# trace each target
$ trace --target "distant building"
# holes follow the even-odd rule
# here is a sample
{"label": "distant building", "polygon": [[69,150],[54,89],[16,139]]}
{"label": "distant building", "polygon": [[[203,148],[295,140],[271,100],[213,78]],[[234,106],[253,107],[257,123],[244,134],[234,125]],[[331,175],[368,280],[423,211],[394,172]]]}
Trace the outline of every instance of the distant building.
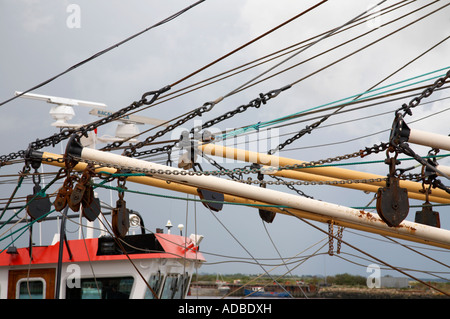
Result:
{"label": "distant building", "polygon": [[384,288],[407,288],[409,285],[409,278],[405,277],[381,277],[381,287]]}

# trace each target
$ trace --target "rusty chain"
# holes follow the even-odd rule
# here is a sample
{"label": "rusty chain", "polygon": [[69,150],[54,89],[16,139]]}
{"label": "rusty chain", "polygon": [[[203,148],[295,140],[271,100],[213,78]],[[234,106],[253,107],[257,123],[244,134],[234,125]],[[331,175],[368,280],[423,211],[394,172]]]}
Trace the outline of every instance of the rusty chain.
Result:
{"label": "rusty chain", "polygon": [[420,104],[422,99],[425,98],[429,97],[437,88],[439,88],[445,84],[446,80],[450,78],[450,70],[448,70],[445,76],[440,78],[436,80],[432,86],[430,86],[423,91],[420,95],[414,98],[407,104],[403,104],[401,108],[399,108],[396,112],[397,115],[402,110],[404,111],[403,116],[407,114],[412,116],[412,112],[411,109],[416,107]]}
{"label": "rusty chain", "polygon": [[[124,151],[124,155],[131,157],[137,157],[156,154],[162,152],[170,152],[176,144],[168,145],[161,147],[139,152],[136,150],[150,144],[156,139],[162,136],[187,122],[188,121],[198,116],[201,116],[205,113],[211,111],[214,106],[222,100],[222,98],[220,98],[215,101],[206,102],[204,105],[196,109],[174,123],[168,126],[164,129],[151,136],[147,137],[144,141],[130,146]],[[275,98],[282,92],[290,88],[289,84],[279,89],[272,90],[266,93],[260,93],[258,97],[252,100],[248,103],[240,106],[235,109],[204,123],[203,125],[192,128],[190,131],[194,136],[202,130],[210,127],[241,113],[245,112],[249,108],[258,108],[262,105],[267,103],[271,99]],[[105,150],[112,149],[110,148],[105,148]]]}
{"label": "rusty chain", "polygon": [[[79,158],[74,158],[74,160],[81,161],[89,164],[98,165],[101,167],[107,167],[125,170],[130,172],[148,174],[150,175],[159,174],[189,176],[199,176],[203,175],[210,176],[218,176],[234,174],[255,174],[265,172],[265,168],[251,168],[223,169],[212,171],[195,171],[163,169],[144,169],[136,167],[126,167],[114,164],[97,161],[87,160]],[[330,181],[291,181],[287,182],[283,181],[245,180],[235,180],[236,182],[240,182],[254,184],[281,185],[333,185],[359,183],[372,183],[386,181],[386,177],[378,177],[380,178],[361,179]],[[316,166],[318,164],[323,164],[350,158],[355,157],[358,153],[361,157],[361,154],[367,155],[366,151],[362,150],[354,153],[321,160],[292,165],[278,167],[277,170],[285,170],[298,169]],[[422,174],[405,174],[400,177],[401,179],[410,180],[422,180]],[[384,148],[384,142],[383,145],[379,147],[375,146],[369,149],[377,149]]]}

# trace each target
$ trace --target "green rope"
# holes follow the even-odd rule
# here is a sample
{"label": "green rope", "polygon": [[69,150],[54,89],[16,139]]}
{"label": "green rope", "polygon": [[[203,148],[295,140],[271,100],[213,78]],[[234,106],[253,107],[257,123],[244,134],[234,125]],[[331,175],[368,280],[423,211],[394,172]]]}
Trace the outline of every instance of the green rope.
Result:
{"label": "green rope", "polygon": [[[254,204],[236,203],[220,201],[209,200],[199,199],[193,199],[181,197],[151,193],[133,190],[126,189],[118,187],[110,186],[94,183],[93,186],[113,190],[120,192],[128,192],[137,194],[141,195],[145,195],[157,197],[187,201],[192,201],[206,203],[218,203],[230,205],[258,207],[289,208],[289,206],[281,205]],[[132,173],[130,176],[134,176]]]}
{"label": "green rope", "polygon": [[[325,164],[321,164],[320,166],[312,166],[314,165],[302,167],[301,168],[328,167],[329,166],[340,166],[357,165],[372,164],[381,163],[385,163],[385,161],[383,160],[375,160],[371,161],[365,161],[346,163]],[[424,156],[421,158],[427,159],[438,158],[442,158],[449,157],[450,155],[450,154],[441,154],[443,155]],[[406,161],[415,160],[414,158],[400,158],[399,161]]]}
{"label": "green rope", "polygon": [[38,197],[45,197],[46,195],[46,191],[50,186],[54,184],[59,177],[59,174],[57,174],[53,180],[49,183],[42,189],[37,193],[22,207],[16,212],[5,222],[0,226],[0,230],[9,222],[20,213],[27,207],[31,204],[30,203]]}
{"label": "green rope", "polygon": [[[3,210],[0,216],[0,220],[2,219],[4,215],[10,204],[12,197],[13,199],[15,195],[21,186],[25,176],[22,174],[20,177],[11,197],[11,198],[6,205]],[[1,230],[1,226],[0,228]]]}
{"label": "green rope", "polygon": [[[23,226],[14,231],[0,239],[0,242],[12,236],[22,230],[24,231],[20,235],[4,248],[0,252],[1,254],[5,250],[10,246],[27,231],[30,226],[39,221],[45,218],[56,210],[53,209],[40,217],[33,220],[27,223]],[[21,212],[34,200],[39,196],[43,197],[46,196],[46,190],[53,184],[54,184],[59,177],[59,174],[57,174],[54,179],[47,184],[44,188],[33,196],[30,201],[29,201],[5,222],[0,226],[0,230],[9,222]]]}
{"label": "green rope", "polygon": [[[228,133],[222,135],[221,139],[226,139],[246,132],[252,129],[256,130],[262,128],[289,120],[293,116],[301,114],[327,106],[360,96],[375,92],[381,90],[400,84],[419,78],[425,76],[448,69],[450,67],[446,67],[420,75],[397,82],[378,88],[371,90],[345,98],[314,107],[286,116],[266,122],[262,122],[257,124],[253,124]],[[352,100],[352,102],[356,102],[360,101],[396,90],[435,79],[441,77],[446,74],[435,76],[419,81],[381,92],[367,96],[357,99]]]}
{"label": "green rope", "polygon": [[[431,204],[413,205],[408,206],[411,208],[415,208],[432,207],[437,207],[446,206],[450,206],[450,204],[445,204],[446,203],[442,204]],[[372,206],[356,206],[350,208],[361,210],[372,209],[376,209],[376,207]]]}

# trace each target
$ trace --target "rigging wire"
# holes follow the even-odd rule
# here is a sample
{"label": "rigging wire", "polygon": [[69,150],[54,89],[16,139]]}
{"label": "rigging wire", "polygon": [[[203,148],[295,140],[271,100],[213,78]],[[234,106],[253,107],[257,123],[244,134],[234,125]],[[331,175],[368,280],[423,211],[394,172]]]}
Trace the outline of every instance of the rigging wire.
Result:
{"label": "rigging wire", "polygon": [[182,82],[215,64],[246,47],[273,32],[302,16],[307,13],[311,11],[328,1],[329,0],[323,0],[300,13],[279,25],[273,28],[241,46],[235,49],[221,57],[206,65],[190,74],[175,82],[170,86],[174,86]]}
{"label": "rigging wire", "polygon": [[428,283],[418,278],[411,275],[396,267],[391,265],[384,261],[366,252],[343,240],[338,238],[333,234],[328,233],[312,223],[305,219],[295,215],[295,214],[291,213],[288,209],[283,208],[281,209],[290,215],[295,217],[307,224],[320,231],[327,234],[334,239],[339,240],[346,245],[355,250],[372,258],[378,262],[383,264],[390,268],[399,272],[437,291],[447,296],[450,296],[450,294],[436,287],[435,287]]}
{"label": "rigging wire", "polygon": [[[443,279],[444,280],[449,281],[448,279],[442,276],[438,275],[439,274],[450,274],[447,272],[441,272],[424,270],[409,268],[401,267],[397,267],[402,270],[407,271],[416,272],[429,275],[439,279]],[[367,265],[362,264],[351,260],[349,258],[345,258],[339,254],[335,256],[347,262],[367,269]],[[369,262],[373,263],[373,261],[369,259],[361,257],[362,256],[356,256],[356,255],[344,252],[341,252],[341,254],[350,255],[350,256],[365,260]],[[388,270],[392,270],[390,268],[384,267],[380,267],[380,269]]]}
{"label": "rigging wire", "polygon": [[[368,12],[369,12],[376,6],[374,6],[343,25],[332,30],[327,33],[322,37],[307,46],[300,51],[292,55],[283,61],[279,63],[275,66],[264,72],[259,76],[247,82],[244,86],[250,83],[261,76],[269,72],[275,68],[286,62],[300,53],[314,45],[324,39],[332,35],[347,25],[352,23]],[[217,104],[225,98],[234,94],[241,90],[242,86],[237,88],[229,93],[219,98],[213,102],[213,105]],[[153,129],[150,129],[146,131],[133,136],[134,138],[145,133]],[[382,0],[378,5],[386,1]],[[145,108],[141,109],[135,111],[141,111],[145,109]],[[392,22],[386,23],[388,24]],[[369,31],[369,33],[373,31]],[[167,121],[167,123],[171,121]],[[285,86],[290,87],[291,86]],[[402,18],[405,16],[401,17]]]}
{"label": "rigging wire", "polygon": [[[288,126],[293,125],[328,116],[342,115],[342,114],[376,106],[382,104],[389,103],[415,96],[415,94],[410,94],[405,96],[399,97],[385,101],[373,103],[341,111],[338,113],[331,113],[321,116],[317,116],[310,118],[277,125],[268,128],[259,126],[259,130],[246,131],[238,134],[234,134],[234,131],[252,127],[252,125],[248,125],[240,128],[236,128],[230,131],[223,131],[220,133],[226,136],[229,132],[233,132],[233,137],[240,136],[249,136],[260,133],[269,132],[273,129],[280,128],[285,128]],[[385,95],[367,99],[368,100],[361,100],[349,102],[347,105],[352,105],[384,98],[399,94],[411,92],[411,90],[405,90],[400,92],[389,93]],[[342,103],[337,105],[321,109],[313,110],[299,114],[292,119],[330,110],[341,107]],[[140,158],[151,159],[155,162],[161,160],[167,159],[155,156],[161,156],[160,152]],[[292,134],[296,132],[290,132],[275,136],[275,135],[266,136],[266,139],[280,137]],[[421,104],[424,105],[444,100],[450,98],[450,97],[446,97],[439,99],[437,99],[427,102]],[[340,124],[344,122],[319,126],[317,129],[324,128]],[[372,116],[379,116],[393,113],[390,111],[377,114]],[[430,115],[431,116],[444,112],[449,109],[445,109]],[[244,143],[249,143],[249,141],[233,143],[237,146]],[[415,90],[424,89],[428,86],[423,86],[412,89]],[[353,119],[352,121],[361,120],[370,116]],[[446,89],[450,87],[445,87],[437,89],[440,90]],[[264,140],[264,138],[258,138],[258,141]],[[285,149],[280,151],[286,151]],[[413,121],[409,123],[416,122]],[[422,120],[420,119],[416,121]]]}
{"label": "rigging wire", "polygon": [[[361,14],[344,24],[328,32],[317,40],[303,48],[299,51],[265,71],[261,74],[242,85],[236,88],[223,96],[218,98],[214,103],[215,104],[221,101],[225,98],[235,94],[242,90],[242,88],[267,73],[280,66],[304,51],[310,48],[321,41],[333,35],[346,26],[358,20],[365,14],[372,10],[377,6],[373,6]],[[134,138],[149,131],[148,129],[146,132],[143,132],[132,137]],[[377,5],[380,5],[387,0],[383,0]],[[143,108],[135,111],[141,111],[146,108]],[[284,86],[289,88],[292,85]],[[167,121],[169,122],[173,120]]]}
{"label": "rigging wire", "polygon": [[[342,111],[336,114],[334,113],[330,113],[329,116],[336,115],[342,115],[342,114],[360,110],[363,109],[381,105],[381,104],[390,103],[394,101],[403,100],[404,98],[411,97],[415,96],[415,94],[411,94],[409,95],[400,97],[386,101],[382,101],[382,102],[365,105]],[[392,114],[392,110],[378,113],[371,115],[359,117],[353,119],[350,121],[355,121],[362,120],[373,117],[380,116],[388,114]],[[287,123],[267,129],[269,130],[275,128],[285,127],[314,119],[321,118],[321,116],[317,116],[312,118],[296,121],[292,123]],[[316,129],[320,129],[340,124],[344,124],[349,121],[343,121],[331,124],[323,125]],[[446,97],[437,99],[421,104],[424,105],[429,104],[445,100],[450,98],[450,97]],[[448,110],[448,108],[434,113],[428,116],[433,116]],[[289,133],[285,133],[278,136],[290,135],[296,132],[291,132]],[[254,134],[254,132],[250,132],[247,134]],[[445,88],[450,88],[449,86]]]}
{"label": "rigging wire", "polygon": [[[376,43],[385,38],[407,27],[440,10],[447,6],[448,4],[418,19],[387,35],[367,45],[340,59],[319,70],[322,70],[354,54],[355,53],[360,51],[375,43]],[[372,89],[377,86],[388,78],[395,74],[405,67],[413,62],[428,52],[448,39],[448,37],[441,41],[430,49],[426,51],[414,59],[380,82],[371,88]],[[311,127],[312,129],[315,128],[329,117],[323,117],[320,121],[316,123],[315,127]],[[316,71],[305,77],[293,83],[298,83],[299,81],[308,77],[313,74],[317,73],[318,71]],[[339,112],[344,106],[343,106],[334,112],[335,113]],[[362,94],[354,99],[358,99]],[[260,127],[259,123],[257,129],[259,129]],[[280,145],[276,148],[279,149]],[[392,22],[386,23],[388,24]],[[294,65],[296,66],[300,64]],[[276,73],[278,74],[282,72]],[[310,132],[310,130],[307,131]],[[426,6],[422,7],[423,8]]]}
{"label": "rigging wire", "polygon": [[[329,0],[324,0],[305,10],[275,27],[244,44],[219,58],[188,75],[181,79],[170,85],[172,87],[202,71],[217,63],[235,53],[275,31],[300,17],[316,8]],[[228,95],[218,97],[217,99],[212,102],[204,103],[209,105],[209,109],[206,112],[211,110],[214,106],[222,101],[226,98],[230,96],[230,94],[226,94]],[[153,128],[130,137],[125,140],[126,141],[139,136],[155,128]],[[184,114],[191,114],[198,113],[198,108],[194,110]],[[168,123],[175,119],[172,119],[161,124],[156,127],[159,127]],[[148,105],[147,107],[141,108],[140,112],[141,111],[155,105]],[[136,112],[128,113],[127,114],[133,114]],[[124,141],[123,141],[119,144],[122,144]]]}
{"label": "rigging wire", "polygon": [[[318,253],[326,244],[326,242],[323,246],[318,249],[312,254],[306,258],[302,260],[294,267],[291,269],[293,270],[297,268],[310,259],[310,258],[315,257],[319,255]],[[277,277],[276,280],[278,280],[285,277],[290,271],[291,270],[287,270],[289,271]],[[303,290],[300,286],[298,286],[301,290],[306,298],[308,298],[307,297]],[[252,279],[255,280],[259,278],[263,276],[262,275]],[[244,298],[252,296],[250,295],[246,296]],[[278,267],[279,266],[277,266],[272,269],[272,270]],[[249,282],[245,284],[248,285],[249,283]],[[268,285],[267,283],[264,287]]]}
{"label": "rigging wire", "polygon": [[[403,85],[404,86],[388,89],[389,88],[415,79],[448,69],[448,67],[446,67],[417,76],[400,81],[375,89],[374,89],[345,98],[330,102],[317,106],[279,118],[272,120],[258,123],[258,125],[253,124],[236,129],[233,130],[224,134],[225,138],[229,135],[236,135],[249,130],[254,130],[264,128],[268,126],[277,124],[306,115],[317,112],[321,109],[325,108],[323,111],[329,110],[333,108],[339,108],[330,114],[324,116],[321,118],[328,118],[337,113],[341,109],[346,106],[367,101],[371,101],[375,99],[388,97],[394,94],[401,94],[409,91],[404,91],[393,93],[392,92],[403,88],[438,78],[443,75],[438,75],[412,83]],[[360,97],[369,93],[373,93],[379,90],[382,90],[387,89],[386,91],[376,93],[369,96]],[[412,89],[415,90],[422,89],[427,87],[420,86],[420,87]],[[349,102],[343,102],[350,99],[354,99]],[[329,106],[337,103],[341,103],[335,106]],[[224,138],[219,136],[222,140]]]}
{"label": "rigging wire", "polygon": [[[325,244],[318,248],[315,252],[308,256],[302,259],[292,270],[297,268],[302,264],[311,258],[317,256],[319,251],[328,243],[325,243]],[[248,282],[244,285],[233,291],[223,297],[224,298],[234,293],[255,281],[263,276],[265,274],[261,274]],[[323,239],[309,247],[296,255],[297,256],[306,251],[317,245],[321,242],[325,240]],[[285,264],[286,263],[281,263],[283,264],[274,265],[272,269],[268,270],[270,272],[279,267]],[[286,273],[273,280],[278,283],[278,279],[282,278],[288,274]],[[296,257],[291,257],[294,258]],[[271,265],[266,265],[269,266]]]}
{"label": "rigging wire", "polygon": [[279,285],[281,289],[285,291],[288,295],[292,297],[290,293],[279,283],[276,281],[258,261],[251,253],[236,237],[222,222],[210,208],[208,206],[208,210],[209,210],[211,214],[216,220],[230,235],[244,250],[248,255],[252,257],[252,258],[271,279]]}
{"label": "rigging wire", "polygon": [[[261,222],[269,239],[278,255],[280,259],[285,266],[287,270],[287,273],[293,275],[291,271],[285,262],[285,261],[282,256],[274,242],[268,230],[265,222],[261,219]],[[301,286],[298,286],[306,299],[307,297],[307,296]]]}
{"label": "rigging wire", "polygon": [[[330,66],[335,64],[364,49],[382,40],[415,23],[446,7],[448,4],[442,7],[437,9],[432,12],[425,15],[418,19],[388,34],[369,44],[359,49],[348,55],[333,62],[327,66],[318,70],[299,80],[297,80],[291,83],[290,86],[296,84],[302,80],[307,78],[325,69]],[[213,103],[216,104],[217,102],[223,100],[220,98]],[[274,75],[276,75],[283,72],[286,70],[279,72]],[[238,92],[234,92],[237,90],[232,90],[233,94]],[[261,83],[264,79],[258,82],[257,83]],[[250,86],[244,87],[247,88],[253,85],[248,85]],[[287,68],[290,69],[293,67],[289,67],[291,68]],[[434,3],[437,2],[436,0]],[[299,64],[295,65],[296,66]]]}
{"label": "rigging wire", "polygon": [[[290,83],[292,85],[298,84],[300,82],[338,63],[371,46],[402,30],[428,17],[445,8],[450,5],[449,3],[409,23],[398,29],[391,32],[386,35],[381,37],[374,41],[354,51],[315,71],[305,76]],[[242,90],[248,89],[249,87],[254,86],[261,83],[290,69],[298,65],[294,65],[286,69],[280,71],[272,75],[251,84],[241,89]],[[434,2],[438,2],[438,0]]]}
{"label": "rigging wire", "polygon": [[109,47],[74,65],[73,65],[64,71],[34,86],[15,96],[0,103],[0,107],[1,106],[12,101],[21,96],[45,85],[51,82],[65,74],[93,60],[110,51],[131,40],[149,31],[150,30],[160,26],[169,22],[193,8],[206,0],[199,0],[193,4],[164,19],[153,25],[125,39]]}
{"label": "rigging wire", "polygon": [[[377,135],[383,133],[389,132],[392,128],[388,128],[379,131],[352,138],[350,139],[334,142],[322,144],[318,144],[307,146],[286,149],[283,151],[290,151],[302,149],[318,148],[320,147],[336,145],[351,142],[368,137]],[[419,122],[420,121],[439,114],[447,111],[450,110],[450,107],[430,115],[428,115],[410,122],[411,123]]]}
{"label": "rigging wire", "polygon": [[405,245],[399,242],[398,241],[386,236],[382,236],[384,237],[387,239],[388,239],[399,245],[408,249],[428,259],[433,261],[450,269],[450,267],[449,265],[439,261],[433,258],[418,251],[412,248],[407,245]]}
{"label": "rigging wire", "polygon": [[[334,126],[350,123],[354,123],[354,122],[373,118],[390,114],[391,116],[393,111],[387,111],[375,114],[351,119],[321,126],[315,129],[322,129]],[[273,135],[263,138],[258,138],[257,141],[267,140],[271,138],[275,138],[280,137],[287,136],[291,135],[295,133],[296,132],[289,132],[277,135]],[[439,114],[450,110],[450,107],[443,110],[433,113],[429,115],[413,121],[409,122],[410,123],[417,122],[422,120]],[[236,146],[250,143],[247,139],[246,141],[235,143]],[[436,100],[428,102],[422,104],[433,103],[437,101],[446,99],[450,99],[450,96],[445,98]],[[255,132],[250,132],[248,133],[242,134],[239,136],[246,135],[255,134]],[[295,124],[297,123],[289,123],[282,126],[284,127]],[[289,151],[294,149],[284,149],[280,151]],[[343,112],[355,111],[355,109],[345,111]],[[370,136],[372,136],[381,133],[377,132]],[[308,148],[308,146],[304,146],[303,149]],[[308,120],[298,121],[299,122],[303,122]],[[269,127],[268,131],[272,129]],[[344,113],[340,112],[339,114]]]}
{"label": "rigging wire", "polygon": [[235,94],[245,87],[249,85],[264,75],[270,72],[295,57],[307,49],[327,38],[339,30],[352,23],[358,19],[365,14],[369,12],[378,6],[387,1],[388,0],[383,0],[370,8],[344,24],[334,29],[322,37],[312,43],[303,49],[297,52],[280,62],[253,78],[247,82],[236,88],[224,96],[226,97]]}
{"label": "rigging wire", "polygon": [[[246,63],[205,79],[189,85],[161,96],[160,99],[167,98],[152,105],[154,106],[192,92],[236,75],[243,72],[264,64],[300,49],[301,49],[308,44],[303,44],[325,35],[333,30],[330,30],[301,41],[295,44],[267,55]],[[372,15],[376,15],[378,17],[391,12],[416,1],[417,0],[412,0],[408,3],[402,5],[396,8],[386,11],[390,8],[399,4],[407,0],[403,0],[397,3],[382,9],[378,12],[373,13],[355,20],[354,22],[360,22],[346,28],[338,31],[330,36],[334,36],[340,33],[348,30],[366,22]],[[194,87],[198,85],[198,87],[170,98],[167,97]],[[304,45],[295,49],[291,49],[302,44]],[[255,63],[265,59],[267,60],[259,63]],[[209,81],[209,83],[199,86],[199,85]],[[236,72],[229,75],[225,75],[234,71]],[[245,67],[248,67],[240,71],[237,71]],[[224,77],[217,79],[215,79],[223,75]],[[272,57],[272,56],[279,54],[278,56]],[[287,52],[281,53],[286,50]],[[288,51],[289,49],[293,50]]]}

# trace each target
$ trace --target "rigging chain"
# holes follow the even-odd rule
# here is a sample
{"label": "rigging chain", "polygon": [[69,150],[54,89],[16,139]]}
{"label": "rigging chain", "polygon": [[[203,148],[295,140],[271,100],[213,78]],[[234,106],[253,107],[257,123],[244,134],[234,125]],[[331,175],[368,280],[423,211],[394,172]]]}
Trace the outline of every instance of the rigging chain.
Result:
{"label": "rigging chain", "polygon": [[435,81],[433,85],[425,89],[419,96],[414,98],[407,104],[403,104],[401,108],[396,111],[397,116],[399,112],[403,110],[404,111],[403,116],[407,114],[412,116],[412,112],[411,109],[414,108],[419,105],[422,99],[425,98],[429,97],[437,88],[439,88],[444,85],[446,81],[450,78],[450,70],[448,70],[445,76],[440,78]]}
{"label": "rigging chain", "polygon": [[[145,141],[130,146],[124,151],[124,155],[132,157],[136,157],[155,154],[161,152],[169,152],[177,144],[168,145],[161,147],[139,152],[136,150],[150,144],[157,138],[162,136],[187,122],[195,117],[204,115],[203,113],[209,112],[216,104],[220,102],[222,98],[220,98],[215,101],[207,102],[202,106],[189,113],[188,115],[162,130],[151,136],[146,138]],[[229,111],[224,114],[204,123],[203,125],[192,128],[191,133],[195,135],[203,129],[208,128],[245,111],[250,107],[259,108],[262,104],[266,104],[269,100],[278,96],[282,92],[290,88],[292,86],[288,85],[278,89],[272,90],[264,94],[260,92],[259,97],[252,100],[247,104],[239,106],[235,110]],[[114,145],[107,146],[102,150],[109,150],[122,144],[122,142],[115,142]]]}
{"label": "rigging chain", "polygon": [[[84,162],[90,164],[99,165],[103,167],[111,167],[139,173],[149,174],[186,175],[192,176],[209,175],[213,176],[228,175],[235,173],[246,174],[264,172],[265,168],[255,168],[225,169],[224,168],[216,171],[194,171],[180,170],[160,169],[145,169],[134,167],[125,167],[98,161],[87,160],[79,158],[73,158],[74,160]],[[387,148],[387,144],[383,143],[379,146],[375,146],[371,148],[367,148],[354,153],[316,161],[306,162],[298,164],[277,167],[276,170],[291,169],[299,169],[332,162],[364,155],[368,155],[374,149],[378,151]],[[252,183],[264,183],[270,185],[325,185],[347,184],[356,183],[371,183],[386,180],[386,178],[379,178],[331,181],[315,181],[311,182],[303,181],[288,182],[280,181],[262,181],[256,180],[249,182]],[[408,174],[400,177],[402,179],[419,180],[423,179],[421,174]],[[51,162],[55,159],[49,158],[42,158],[43,161]],[[250,181],[240,180],[236,182],[250,183],[248,182]]]}

